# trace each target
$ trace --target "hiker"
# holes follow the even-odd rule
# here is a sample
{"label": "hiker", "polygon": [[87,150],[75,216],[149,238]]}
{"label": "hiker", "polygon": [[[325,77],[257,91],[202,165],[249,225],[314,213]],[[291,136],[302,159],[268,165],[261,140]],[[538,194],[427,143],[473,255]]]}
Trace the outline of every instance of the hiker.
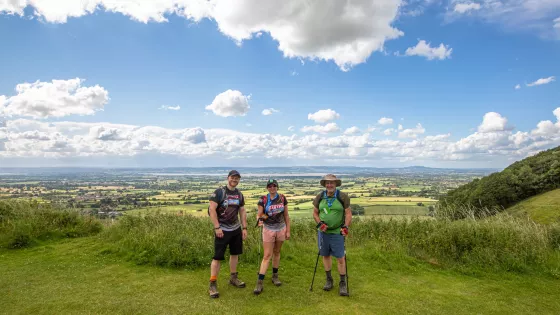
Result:
{"label": "hiker", "polygon": [[348,296],[348,290],[346,278],[345,238],[348,234],[348,230],[351,223],[352,215],[350,205],[350,198],[347,194],[337,189],[341,184],[341,180],[332,174],[328,174],[321,179],[320,184],[327,189],[318,194],[315,198],[313,202],[314,209],[313,216],[317,224],[319,253],[322,258],[324,267],[326,274],[326,283],[323,289],[329,292],[333,287],[333,279],[331,274],[332,260],[331,255],[336,258],[340,277],[339,290],[339,295],[344,296]]}
{"label": "hiker", "polygon": [[246,212],[244,206],[245,203],[243,195],[236,187],[239,182],[241,177],[239,171],[233,170],[229,172],[227,179],[227,185],[219,188],[211,195],[208,210],[214,229],[215,236],[214,241],[214,256],[211,265],[211,273],[209,289],[209,294],[211,298],[216,298],[220,296],[217,287],[217,279],[220,267],[220,261],[225,260],[225,251],[229,245],[230,261],[229,259],[230,275],[229,285],[230,284],[238,288],[245,288],[245,283],[238,278],[237,266],[238,262],[238,255],[242,254],[243,248],[243,242],[247,237],[247,227]]}
{"label": "hiker", "polygon": [[261,263],[256,287],[253,294],[260,294],[263,290],[263,283],[271,258],[273,270],[272,277],[272,282],[276,287],[282,284],[278,277],[278,272],[280,260],[280,252],[284,241],[290,239],[290,220],[288,212],[288,202],[284,195],[278,193],[279,185],[275,179],[270,179],[267,183],[268,194],[260,198],[257,204],[258,209],[257,216],[259,226],[262,226],[262,236],[264,252],[263,258]]}

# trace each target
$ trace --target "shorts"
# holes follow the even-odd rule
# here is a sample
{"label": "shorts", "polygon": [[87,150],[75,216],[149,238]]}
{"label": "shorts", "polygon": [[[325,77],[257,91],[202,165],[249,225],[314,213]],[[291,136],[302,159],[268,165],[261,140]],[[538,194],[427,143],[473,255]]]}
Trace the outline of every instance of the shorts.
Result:
{"label": "shorts", "polygon": [[238,255],[242,254],[243,250],[242,230],[239,227],[237,230],[231,231],[223,231],[224,235],[221,239],[215,236],[214,247],[214,260],[225,260],[225,251],[229,244],[229,251],[230,255]]}
{"label": "shorts", "polygon": [[344,236],[340,234],[329,234],[318,231],[318,238],[319,254],[322,256],[335,256],[336,258],[340,258],[345,257]]}
{"label": "shorts", "polygon": [[263,237],[263,242],[268,243],[272,242],[273,243],[277,241],[285,241],[286,239],[286,227],[279,231],[272,231],[265,228],[267,227],[263,227],[262,233]]}

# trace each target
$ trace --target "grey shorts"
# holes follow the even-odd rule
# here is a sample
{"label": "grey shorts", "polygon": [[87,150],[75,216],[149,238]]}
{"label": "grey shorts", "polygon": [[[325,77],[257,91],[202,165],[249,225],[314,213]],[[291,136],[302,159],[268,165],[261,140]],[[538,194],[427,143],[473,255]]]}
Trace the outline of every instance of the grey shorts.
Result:
{"label": "grey shorts", "polygon": [[318,231],[318,240],[319,252],[320,256],[333,256],[337,258],[341,258],[345,256],[344,240],[344,236],[339,234],[328,234]]}

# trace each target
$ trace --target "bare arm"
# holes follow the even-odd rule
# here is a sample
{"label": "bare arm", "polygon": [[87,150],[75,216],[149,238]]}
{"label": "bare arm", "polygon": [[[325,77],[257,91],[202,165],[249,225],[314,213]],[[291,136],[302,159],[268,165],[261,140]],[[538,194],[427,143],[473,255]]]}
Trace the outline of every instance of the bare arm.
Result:
{"label": "bare arm", "polygon": [[211,220],[215,229],[218,228],[219,228],[219,224],[217,216],[217,212],[216,210],[218,205],[216,202],[212,201],[210,201],[210,207],[209,212]]}
{"label": "bare arm", "polygon": [[286,226],[286,230],[289,234],[290,230],[290,218],[288,212],[288,205],[285,205],[284,216]]}
{"label": "bare arm", "polygon": [[244,207],[245,206],[241,207],[240,206],[239,213],[241,218],[242,226],[243,228],[247,228],[247,220],[246,211]]}
{"label": "bare arm", "polygon": [[258,205],[257,214],[257,219],[261,217],[264,213],[264,208],[262,206]]}
{"label": "bare arm", "polygon": [[345,209],[345,222],[344,222],[347,227],[349,227],[351,223],[352,219],[352,215],[351,208],[349,207]]}
{"label": "bare arm", "polygon": [[314,206],[313,215],[313,217],[316,223],[319,223],[321,221],[319,216],[319,212],[318,208]]}

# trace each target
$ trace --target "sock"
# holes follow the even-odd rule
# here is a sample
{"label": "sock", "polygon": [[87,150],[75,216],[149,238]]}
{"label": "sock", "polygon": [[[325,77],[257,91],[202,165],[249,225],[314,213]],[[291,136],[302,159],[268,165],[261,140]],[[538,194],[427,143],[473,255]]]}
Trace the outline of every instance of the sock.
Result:
{"label": "sock", "polygon": [[332,278],[330,269],[329,271],[326,271],[327,278]]}
{"label": "sock", "polygon": [[230,273],[231,276],[234,276],[238,274],[237,272],[233,272],[235,273]]}
{"label": "sock", "polygon": [[217,276],[211,276],[210,279],[211,282],[216,282],[217,280]]}
{"label": "sock", "polygon": [[345,282],[346,280],[346,275],[340,275],[340,280],[341,282]]}
{"label": "sock", "polygon": [[259,272],[258,279],[260,280],[264,280],[265,276],[264,274],[260,274]]}
{"label": "sock", "polygon": [[273,268],[273,273],[278,273],[278,269],[280,268]]}

